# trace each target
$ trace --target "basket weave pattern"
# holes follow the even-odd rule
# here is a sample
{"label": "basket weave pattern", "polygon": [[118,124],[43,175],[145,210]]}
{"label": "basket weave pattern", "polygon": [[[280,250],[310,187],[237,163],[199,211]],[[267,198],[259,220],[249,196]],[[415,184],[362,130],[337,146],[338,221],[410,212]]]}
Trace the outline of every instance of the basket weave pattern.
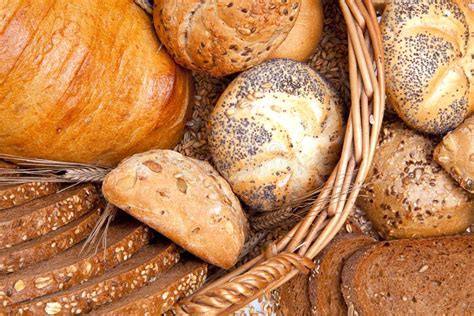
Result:
{"label": "basket weave pattern", "polygon": [[211,283],[189,298],[180,302],[175,311],[179,314],[226,314],[234,312],[265,293],[280,286],[300,272],[307,273],[313,266],[312,259],[328,244],[341,228],[353,207],[367,174],[373,158],[383,118],[385,98],[384,65],[381,36],[374,7],[371,0],[339,0],[340,8],[346,22],[348,35],[349,74],[351,95],[351,107],[346,129],[343,148],[340,160],[304,219],[300,222],[285,236],[269,246],[265,252],[223,277]]}

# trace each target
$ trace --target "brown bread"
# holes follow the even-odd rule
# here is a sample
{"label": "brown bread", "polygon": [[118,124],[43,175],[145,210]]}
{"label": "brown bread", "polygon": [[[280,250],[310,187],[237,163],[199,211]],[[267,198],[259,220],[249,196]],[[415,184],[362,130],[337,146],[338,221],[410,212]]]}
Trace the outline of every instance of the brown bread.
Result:
{"label": "brown bread", "polygon": [[292,279],[287,282],[281,286],[278,290],[279,302],[279,307],[276,315],[286,316],[293,315],[303,316],[307,316],[311,315],[311,306],[309,301],[308,290],[308,275],[300,273]]}
{"label": "brown bread", "polygon": [[93,312],[92,315],[106,315],[110,316],[133,315],[160,315],[165,312],[180,299],[192,294],[204,284],[207,274],[207,264],[197,259],[188,258],[179,263],[168,272],[158,275],[154,281],[150,284],[114,303],[109,304],[102,307]]}
{"label": "brown bread", "polygon": [[347,315],[347,307],[341,292],[341,275],[345,261],[357,250],[376,241],[373,238],[362,234],[341,234],[336,237],[324,250],[318,257],[316,261],[317,266],[312,272],[309,281],[309,296],[312,308],[312,315]]}
{"label": "brown bread", "polygon": [[474,296],[472,290],[474,279],[474,235],[469,235],[413,240],[397,240],[379,243],[365,247],[353,254],[344,267],[342,277],[342,291],[350,313],[358,315],[470,315],[474,309]]}
{"label": "brown bread", "polygon": [[27,242],[21,243],[10,248],[0,249],[0,274],[9,273],[17,271],[30,265],[47,259],[70,248],[86,238],[91,232],[100,216],[103,207],[99,207],[93,211],[53,232]]}
{"label": "brown bread", "polygon": [[36,315],[69,314],[77,314],[86,313],[99,306],[108,303],[117,301],[122,297],[147,285],[161,272],[165,271],[178,262],[181,250],[175,245],[168,241],[163,239],[163,241],[147,246],[127,261],[98,277],[64,291],[56,293],[33,300],[8,307],[5,311],[9,314]]}
{"label": "brown bread", "polygon": [[126,217],[111,224],[107,232],[106,247],[93,248],[91,252],[82,251],[84,244],[80,243],[46,261],[41,262],[18,272],[4,276],[0,276],[0,306],[6,306],[69,288],[90,279],[101,275],[121,263],[129,259],[134,254],[149,243],[152,234],[149,228],[130,218]]}
{"label": "brown bread", "polygon": [[82,185],[82,186],[64,191],[44,198],[35,200],[17,207],[10,208],[0,212],[0,249],[14,245],[43,235],[69,223],[88,212],[97,204],[99,197],[96,188],[92,185]]}
{"label": "brown bread", "polygon": [[56,193],[60,189],[59,185],[55,183],[35,182],[29,182],[31,183],[26,183],[15,185],[0,186],[0,210],[24,204],[32,200]]}

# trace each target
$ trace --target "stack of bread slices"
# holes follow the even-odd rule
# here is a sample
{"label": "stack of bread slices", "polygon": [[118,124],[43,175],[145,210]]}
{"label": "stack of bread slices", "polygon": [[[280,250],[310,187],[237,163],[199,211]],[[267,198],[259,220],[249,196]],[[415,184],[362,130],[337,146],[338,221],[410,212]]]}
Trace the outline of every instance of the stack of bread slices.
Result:
{"label": "stack of bread slices", "polygon": [[[82,184],[67,188],[53,183],[27,183],[0,187],[0,315],[63,315],[92,313],[101,315],[156,314],[164,313],[179,299],[192,293],[204,283],[207,273],[207,264],[185,253],[177,246],[134,219],[120,213],[109,226],[100,242],[87,242],[87,238],[93,230],[104,208],[105,204],[95,186],[91,184]],[[0,169],[15,168],[10,164],[1,162]]]}

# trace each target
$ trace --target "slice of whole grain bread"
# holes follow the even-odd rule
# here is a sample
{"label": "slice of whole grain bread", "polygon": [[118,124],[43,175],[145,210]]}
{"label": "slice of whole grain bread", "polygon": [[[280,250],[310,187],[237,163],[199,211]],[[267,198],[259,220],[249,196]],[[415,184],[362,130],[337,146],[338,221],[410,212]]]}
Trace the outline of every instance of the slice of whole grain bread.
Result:
{"label": "slice of whole grain bread", "polygon": [[341,275],[345,261],[356,251],[362,247],[372,244],[376,242],[372,237],[361,234],[338,234],[328,245],[316,259],[316,267],[312,272],[309,279],[309,299],[310,297],[312,315],[347,315],[347,307],[344,301],[341,291]]}
{"label": "slice of whole grain bread", "polygon": [[342,277],[342,291],[350,313],[360,315],[470,315],[474,310],[474,293],[472,285],[474,284],[474,235],[469,235],[455,236],[425,239],[401,240],[382,242],[362,248],[353,254],[344,266]]}
{"label": "slice of whole grain bread", "polygon": [[32,200],[53,194],[59,190],[61,186],[57,183],[35,182],[30,182],[26,183],[12,185],[4,185],[0,186],[0,210],[22,205]]}

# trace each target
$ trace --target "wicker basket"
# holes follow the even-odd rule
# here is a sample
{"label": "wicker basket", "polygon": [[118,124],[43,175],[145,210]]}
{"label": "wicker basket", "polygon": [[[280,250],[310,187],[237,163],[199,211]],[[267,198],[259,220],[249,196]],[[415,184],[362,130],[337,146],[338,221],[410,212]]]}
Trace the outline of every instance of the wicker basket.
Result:
{"label": "wicker basket", "polygon": [[313,259],[331,240],[341,228],[353,207],[360,189],[363,184],[372,161],[383,118],[385,94],[383,50],[381,36],[372,0],[340,0],[339,5],[347,25],[348,39],[348,57],[351,107],[347,125],[341,158],[322,190],[303,220],[293,227],[286,236],[273,243],[261,254],[227,275],[211,283],[189,298],[180,302],[176,308],[177,314],[228,314],[238,310],[263,294],[282,285],[300,272],[307,273],[313,266]]}

